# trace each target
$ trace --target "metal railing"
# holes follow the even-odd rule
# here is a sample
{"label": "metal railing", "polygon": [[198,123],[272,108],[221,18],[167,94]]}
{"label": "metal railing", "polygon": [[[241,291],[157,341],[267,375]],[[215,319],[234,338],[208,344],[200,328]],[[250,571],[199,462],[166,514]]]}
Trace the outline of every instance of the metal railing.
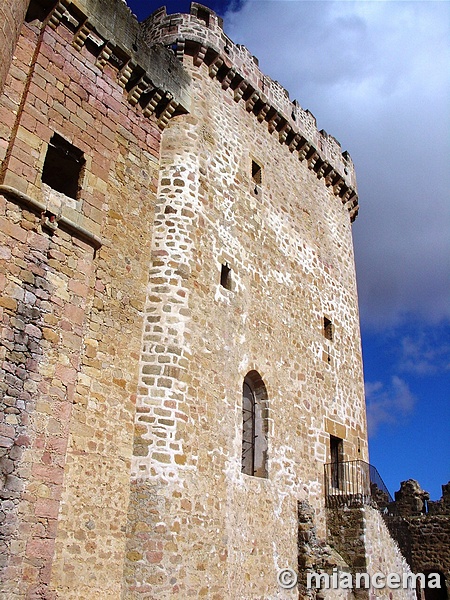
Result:
{"label": "metal railing", "polygon": [[393,499],[377,470],[374,466],[360,460],[343,462],[334,462],[325,464],[325,484],[326,506],[333,507],[347,505],[353,505],[368,504],[376,506],[383,511]]}

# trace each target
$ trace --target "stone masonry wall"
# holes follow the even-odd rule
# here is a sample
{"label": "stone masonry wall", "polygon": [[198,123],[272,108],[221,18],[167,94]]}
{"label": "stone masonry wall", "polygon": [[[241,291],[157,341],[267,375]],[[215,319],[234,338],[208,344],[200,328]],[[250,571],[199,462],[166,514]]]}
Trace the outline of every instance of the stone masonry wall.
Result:
{"label": "stone masonry wall", "polygon": [[297,100],[292,101],[287,90],[260,71],[257,58],[252,55],[246,47],[235,43],[224,33],[221,18],[208,8],[192,1],[190,14],[167,15],[164,7],[157,10],[143,23],[143,36],[149,45],[160,43],[173,47],[178,56],[182,58],[185,52],[193,56],[193,63],[198,66],[204,62],[208,65],[210,77],[219,79],[223,89],[231,88],[232,94],[236,101],[244,100],[247,110],[254,112],[260,122],[267,121],[271,131],[278,130],[281,139],[292,149],[299,148],[314,161],[314,166],[320,177],[324,176],[328,180],[327,185],[340,183],[342,193],[348,190],[349,209],[353,211],[353,217],[357,214],[356,181],[353,163],[347,151],[343,152],[338,141],[323,130],[318,131],[315,118],[310,111],[302,109]]}
{"label": "stone masonry wall", "polygon": [[444,576],[447,587],[447,593],[450,594],[450,482],[442,486],[442,498],[438,501],[430,501],[428,492],[424,491],[415,480],[409,480],[401,483],[401,489],[395,493],[395,502],[389,506],[389,512],[384,517],[386,523],[393,538],[397,540],[403,554],[415,573],[439,572]]}
{"label": "stone masonry wall", "polygon": [[[400,549],[395,541],[391,536],[381,514],[377,509],[367,506],[364,511],[366,552],[367,558],[367,570],[370,575],[378,572],[383,574],[396,573],[403,577],[404,573],[411,574],[411,568],[402,554]],[[377,597],[388,600],[397,599],[414,600],[417,598],[415,589],[392,589],[386,588],[379,590],[371,590],[372,595],[376,593]]]}
{"label": "stone masonry wall", "polygon": [[69,424],[74,400],[76,373],[79,367],[83,332],[83,318],[92,270],[93,248],[63,231],[53,237],[42,230],[39,217],[1,195],[1,258],[3,274],[0,283],[3,333],[2,354],[2,400],[1,447],[2,489],[1,493],[2,575],[1,589],[6,598],[24,597],[28,589],[34,594],[43,594],[50,579],[50,559],[53,555],[64,469]]}
{"label": "stone masonry wall", "polygon": [[[2,593],[8,598],[111,598],[120,596],[133,426],[143,314],[150,251],[161,132],[167,120],[186,99],[186,76],[165,50],[143,53],[139,68],[139,53],[134,52],[131,69],[127,65],[127,40],[113,39],[114,32],[103,25],[100,35],[93,25],[108,13],[89,14],[89,20],[83,21],[80,12],[85,3],[79,1],[77,8],[58,5],[44,26],[38,18],[24,26],[0,103],[0,145],[2,164],[0,183],[1,235],[0,317],[2,321],[2,418],[0,429],[2,480]],[[42,183],[41,174],[48,145],[54,131],[83,152],[85,162],[77,198],[70,198]],[[170,69],[180,75],[170,97],[179,99],[168,107],[165,88],[150,95],[151,106],[141,103],[134,87],[145,75],[147,88],[152,86],[152,67],[159,72]],[[134,69],[138,69],[138,77],[126,88]]]}
{"label": "stone masonry wall", "polygon": [[[325,539],[323,465],[329,458],[329,435],[337,430],[343,435],[345,458],[368,460],[358,320],[349,212],[338,197],[287,145],[280,144],[279,133],[271,129],[210,76],[207,64],[193,65],[190,55],[183,60],[193,79],[192,112],[172,119],[164,131],[146,318],[137,407],[124,598],[293,598],[297,591],[282,591],[275,580],[279,567],[297,564],[297,501],[308,499],[315,511],[319,538]],[[241,474],[242,381],[252,369],[261,375],[269,396],[269,477],[265,479]],[[226,262],[231,267],[231,291],[220,286],[220,266]],[[252,159],[262,166],[262,182],[256,193],[252,176]],[[323,334],[324,314],[334,322],[335,338],[331,343]]]}
{"label": "stone masonry wall", "polygon": [[0,94],[2,91],[9,69],[21,28],[29,2],[29,0],[11,0],[0,4],[0,46],[1,50],[0,73]]}
{"label": "stone masonry wall", "polygon": [[363,506],[348,508],[345,506],[340,508],[331,508],[327,510],[328,542],[346,561],[352,573],[361,572],[365,572],[367,567],[367,563],[364,534],[365,534],[364,519],[364,513],[365,509]]}
{"label": "stone masonry wall", "polygon": [[[401,552],[397,544],[391,536],[379,510],[370,506],[363,505],[359,506],[334,508],[328,509],[329,544],[344,557],[349,566],[348,570],[354,577],[358,573],[368,573],[370,578],[379,572],[386,577],[390,573],[397,573],[402,581],[403,574],[411,574],[411,569]],[[387,587],[379,589],[362,587],[354,590],[358,598],[374,598],[415,600],[416,596],[414,589],[391,589]]]}
{"label": "stone masonry wall", "polygon": [[[330,461],[330,435],[343,439],[343,460],[368,459],[359,323],[351,229],[358,207],[353,163],[334,138],[317,130],[314,117],[290,99],[285,89],[262,74],[254,57],[226,37],[216,15],[193,2],[191,14],[168,17],[162,9],[140,26],[122,0],[63,0],[54,6],[33,2],[18,43],[0,103],[0,317],[2,324],[2,418],[0,425],[2,559],[2,593],[9,599],[187,599],[297,599],[304,589],[283,590],[276,581],[279,569],[351,563],[353,555],[339,556],[328,547],[323,466]],[[268,477],[242,474],[242,384],[248,373],[257,373],[267,391]],[[75,199],[41,182],[44,162],[54,132],[82,152],[84,162]],[[401,558],[377,513],[365,507],[355,525],[347,528],[358,546],[363,533],[366,568],[400,568]],[[221,286],[221,268],[230,268],[230,283]],[[261,177],[252,177],[255,166],[261,167]],[[330,321],[332,336],[323,326]]]}

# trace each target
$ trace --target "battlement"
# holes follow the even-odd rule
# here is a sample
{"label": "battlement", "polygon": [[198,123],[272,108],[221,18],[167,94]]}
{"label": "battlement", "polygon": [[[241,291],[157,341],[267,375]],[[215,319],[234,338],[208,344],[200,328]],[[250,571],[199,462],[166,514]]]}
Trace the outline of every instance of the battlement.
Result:
{"label": "battlement", "polygon": [[417,517],[441,515],[450,516],[450,481],[442,486],[442,495],[440,499],[435,501],[431,501],[429,493],[423,490],[418,482],[412,479],[401,482],[401,487],[395,494],[395,501],[390,504],[388,513],[391,515],[409,518],[412,517]]}
{"label": "battlement", "polygon": [[141,26],[124,0],[105,2],[98,0],[60,0],[55,6],[49,5],[45,8],[34,1],[31,5],[31,18],[37,17],[42,20],[48,16],[50,28],[56,29],[62,24],[73,33],[72,45],[79,51],[86,45],[97,58],[96,66],[103,70],[107,65],[115,71],[119,85],[126,90],[130,104],[135,105],[139,102],[146,117],[156,113],[161,129],[165,126],[170,117],[181,112],[188,112],[190,108],[190,79],[180,64],[174,59],[173,54],[160,45],[151,48],[141,40]]}
{"label": "battlement", "polygon": [[[192,57],[194,66],[207,65],[210,77],[219,82],[223,90],[231,90],[235,101],[244,103],[246,111],[254,115],[259,123],[267,127],[269,134],[278,134],[280,143],[286,145],[327,186],[348,210],[352,221],[356,218],[359,209],[354,166],[349,154],[344,152],[336,139],[323,130],[318,130],[315,117],[310,111],[302,108],[296,100],[291,101],[288,91],[261,71],[257,60],[244,45],[235,44],[224,32],[222,19],[207,7],[192,2],[190,14],[168,15],[165,7],[158,9],[144,23],[139,23],[123,0],[116,0],[106,3],[99,0],[60,0],[55,7],[48,5],[47,9],[50,27],[57,29],[61,24],[73,33],[72,45],[80,51],[86,44],[96,57],[96,66],[103,70],[107,66],[115,71],[118,83],[125,89],[129,103],[141,109],[145,116],[155,115],[162,130],[172,116],[190,111],[191,105],[189,76],[180,62],[185,55]],[[32,3],[36,6],[42,7],[41,3]]]}
{"label": "battlement", "polygon": [[[342,489],[343,480],[330,467],[329,494],[325,494],[324,464],[347,464],[349,475],[368,475],[362,480],[349,479],[348,493],[369,496],[368,453],[361,349],[351,223],[358,210],[353,164],[334,139],[318,129],[313,115],[291,100],[286,90],[261,72],[256,57],[224,35],[221,18],[195,2],[189,15],[168,16],[162,8],[141,24],[123,0],[31,0],[15,47],[0,98],[0,320],[3,334],[0,343],[0,517],[0,597],[111,600],[145,598],[279,598],[278,569],[289,565],[305,576],[307,565],[330,566],[336,552],[330,548],[327,497]],[[372,506],[349,512],[345,504],[332,536],[354,555],[395,573],[400,557]],[[400,591],[391,600],[410,600]]]}
{"label": "battlement", "polygon": [[358,211],[355,174],[352,160],[348,152],[344,152],[336,139],[323,130],[318,130],[315,117],[309,110],[304,110],[296,100],[291,101],[287,90],[259,70],[258,61],[245,46],[236,44],[224,33],[222,19],[210,9],[193,1],[190,14],[167,14],[165,7],[160,8],[142,23],[142,36],[149,47],[161,44],[172,49],[181,61],[185,54],[193,57],[193,64],[198,67],[204,62],[208,67],[211,78],[219,80],[223,89],[232,89],[235,102],[244,101],[247,111],[253,113],[259,122],[267,125],[270,133],[278,132],[281,143],[286,144],[291,152],[298,152],[299,160],[306,160],[310,169],[316,172],[318,178],[324,178],[327,186],[333,186],[335,193],[349,209],[353,221]]}

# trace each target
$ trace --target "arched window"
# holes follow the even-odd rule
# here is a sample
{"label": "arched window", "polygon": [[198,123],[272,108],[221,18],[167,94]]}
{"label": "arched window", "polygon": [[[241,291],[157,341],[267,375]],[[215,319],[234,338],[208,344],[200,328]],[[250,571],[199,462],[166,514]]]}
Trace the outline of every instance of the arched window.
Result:
{"label": "arched window", "polygon": [[268,417],[267,394],[264,384],[259,374],[255,371],[250,371],[244,379],[243,388],[242,411],[242,473],[249,475],[266,478],[268,476],[267,465],[267,449]]}

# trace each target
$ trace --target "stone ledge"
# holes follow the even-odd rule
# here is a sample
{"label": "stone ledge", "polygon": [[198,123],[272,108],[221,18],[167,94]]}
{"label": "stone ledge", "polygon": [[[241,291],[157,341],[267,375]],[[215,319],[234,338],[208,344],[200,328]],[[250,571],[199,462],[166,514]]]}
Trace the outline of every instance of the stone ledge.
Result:
{"label": "stone ledge", "polygon": [[75,237],[87,243],[97,250],[102,246],[102,241],[100,238],[66,217],[62,216],[52,215],[54,220],[49,218],[46,214],[48,212],[46,206],[40,202],[24,193],[10,186],[0,185],[0,193],[15,201],[23,207],[28,209],[40,215],[43,227],[53,231],[59,227]]}

